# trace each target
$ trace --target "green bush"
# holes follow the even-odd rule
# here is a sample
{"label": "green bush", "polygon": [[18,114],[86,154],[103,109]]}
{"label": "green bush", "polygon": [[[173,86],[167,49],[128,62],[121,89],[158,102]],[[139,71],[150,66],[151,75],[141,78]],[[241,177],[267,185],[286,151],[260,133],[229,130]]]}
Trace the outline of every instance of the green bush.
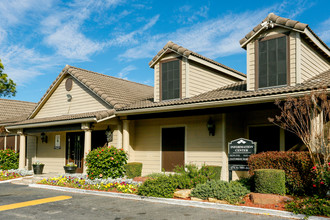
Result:
{"label": "green bush", "polygon": [[142,163],[136,162],[130,162],[132,163],[127,163],[124,167],[126,171],[126,175],[128,178],[132,178],[141,176],[142,170],[142,165],[143,167]]}
{"label": "green bush", "polygon": [[250,191],[252,192],[255,191],[254,186],[254,176],[252,176],[245,178],[240,178],[239,180],[235,180],[240,183],[244,186]]}
{"label": "green bush", "polygon": [[271,169],[260,169],[254,171],[255,173],[254,179],[255,181],[255,191],[259,193],[267,193],[284,195],[286,191],[285,184],[285,173],[283,170]]}
{"label": "green bush", "polygon": [[138,189],[138,195],[156,197],[173,198],[173,195],[176,189],[178,184],[176,180],[170,176],[161,176],[155,179],[149,179],[144,182]]}
{"label": "green bush", "polygon": [[311,160],[310,156],[308,152],[295,152],[289,151],[285,152],[270,151],[249,156],[248,163],[250,170],[250,175],[253,176],[256,169],[280,169],[285,171],[285,175],[286,183],[287,193],[297,195],[314,194],[312,189],[313,184],[312,180],[314,175],[311,171],[313,164]]}
{"label": "green bush", "polygon": [[218,166],[206,165],[201,168],[201,170],[202,174],[208,178],[208,180],[220,180],[221,175],[221,171],[222,167],[220,166]]}
{"label": "green bush", "polygon": [[124,166],[127,162],[127,155],[123,149],[118,149],[112,146],[110,147],[101,147],[93,150],[89,152],[89,153],[86,157],[87,172],[89,179],[102,178],[116,178],[124,176],[125,170]]}
{"label": "green bush", "polygon": [[221,167],[217,166],[202,166],[201,170],[196,166],[198,165],[191,164],[189,164],[184,166],[177,166],[174,170],[175,173],[172,177],[176,179],[178,183],[178,188],[181,189],[190,189],[196,187],[196,185],[201,184],[213,179],[218,180],[220,179],[221,169]]}
{"label": "green bush", "polygon": [[300,200],[296,200],[289,203],[285,206],[287,210],[296,214],[304,214],[307,216],[313,216],[317,215],[330,217],[330,200],[323,198],[325,199],[314,197],[310,198],[305,198]]}
{"label": "green bush", "polygon": [[191,195],[192,197],[196,197],[201,199],[214,198],[221,200],[224,200],[230,203],[234,204],[239,202],[244,196],[250,192],[244,185],[237,181],[233,181],[229,182],[218,180],[213,180],[206,182],[207,183],[197,185],[195,189],[192,190]]}
{"label": "green bush", "polygon": [[0,150],[0,170],[7,170],[14,169],[18,169],[19,161],[19,153],[16,153],[14,150],[8,149],[4,150]]}
{"label": "green bush", "polygon": [[152,174],[148,174],[147,177],[149,177],[155,179],[160,177],[167,176],[165,173],[150,173]]}

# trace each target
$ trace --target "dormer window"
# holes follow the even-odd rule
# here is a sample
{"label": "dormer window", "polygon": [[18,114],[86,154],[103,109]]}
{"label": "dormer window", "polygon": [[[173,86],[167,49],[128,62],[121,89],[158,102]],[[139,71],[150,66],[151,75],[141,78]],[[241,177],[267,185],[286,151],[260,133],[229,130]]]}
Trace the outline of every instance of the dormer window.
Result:
{"label": "dormer window", "polygon": [[161,62],[160,65],[161,75],[160,80],[161,78],[160,86],[161,84],[161,96],[162,100],[164,100],[177,99],[181,97],[181,73],[180,75],[181,70],[180,65],[181,67],[180,60],[176,59],[174,60]]}
{"label": "dormer window", "polygon": [[256,66],[257,71],[256,72],[256,83],[258,88],[274,87],[277,86],[287,85],[289,81],[289,52],[288,36],[283,34],[279,34],[263,38],[257,42],[256,52],[257,56],[256,59],[258,62]]}

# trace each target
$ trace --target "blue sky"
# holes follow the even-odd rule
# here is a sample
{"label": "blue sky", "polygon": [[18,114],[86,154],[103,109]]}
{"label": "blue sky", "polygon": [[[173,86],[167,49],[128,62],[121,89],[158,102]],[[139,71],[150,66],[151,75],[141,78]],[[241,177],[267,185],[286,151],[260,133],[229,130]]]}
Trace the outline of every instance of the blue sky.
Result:
{"label": "blue sky", "polygon": [[146,84],[153,85],[153,69],[148,68],[148,63],[169,40],[240,71],[246,73],[246,59],[245,50],[240,47],[238,41],[271,12],[275,14],[309,24],[312,29],[329,45],[330,41],[330,1],[326,0],[308,1],[301,0],[275,1],[247,1],[241,1],[233,0],[229,1],[207,0],[202,1],[174,0],[159,1],[145,0],[88,0],[65,1],[53,0],[0,0],[0,58],[5,67],[5,71],[17,84],[17,95],[11,99],[38,102],[51,84],[66,64]]}

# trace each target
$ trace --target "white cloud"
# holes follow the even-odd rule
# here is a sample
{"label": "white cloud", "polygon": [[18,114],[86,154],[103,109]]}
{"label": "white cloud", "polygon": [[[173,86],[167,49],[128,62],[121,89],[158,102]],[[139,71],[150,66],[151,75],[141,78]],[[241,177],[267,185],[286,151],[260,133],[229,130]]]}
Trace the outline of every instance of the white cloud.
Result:
{"label": "white cloud", "polygon": [[132,65],[130,65],[124,68],[118,73],[118,77],[124,79],[128,80],[126,79],[128,79],[127,76],[131,71],[136,70],[136,67]]}
{"label": "white cloud", "polygon": [[184,5],[178,9],[178,12],[176,16],[175,16],[178,23],[186,24],[190,24],[202,18],[206,18],[208,15],[209,7],[207,6],[203,6],[199,8],[196,10],[193,9],[192,6],[188,5]]}
{"label": "white cloud", "polygon": [[319,34],[319,37],[325,42],[326,42],[330,43],[330,16],[328,19],[321,23],[320,27],[316,29]]}

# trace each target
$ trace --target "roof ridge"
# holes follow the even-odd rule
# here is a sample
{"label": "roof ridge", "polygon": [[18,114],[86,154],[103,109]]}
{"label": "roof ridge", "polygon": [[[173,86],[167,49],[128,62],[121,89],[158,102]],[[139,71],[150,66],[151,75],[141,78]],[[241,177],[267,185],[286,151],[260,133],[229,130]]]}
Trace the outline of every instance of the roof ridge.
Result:
{"label": "roof ridge", "polygon": [[183,56],[186,56],[193,55],[211,63],[215,64],[222,67],[226,69],[234,72],[243,76],[245,76],[247,75],[239,71],[225,65],[210,58],[208,58],[200,54],[190,50],[173,42],[174,41],[168,41],[164,47],[158,52],[156,56],[154,56],[152,60],[149,62],[149,66],[153,66],[151,65],[154,64],[157,59],[169,49],[173,50],[173,51],[178,53]]}
{"label": "roof ridge", "polygon": [[127,82],[136,84],[148,87],[153,87],[145,84],[144,84],[128,80],[112,76],[101,73],[100,73],[94,71],[88,70],[73,66],[69,65],[68,66],[67,64],[68,68],[72,68],[83,71],[91,73],[100,75],[111,78],[118,80],[119,80]]}

